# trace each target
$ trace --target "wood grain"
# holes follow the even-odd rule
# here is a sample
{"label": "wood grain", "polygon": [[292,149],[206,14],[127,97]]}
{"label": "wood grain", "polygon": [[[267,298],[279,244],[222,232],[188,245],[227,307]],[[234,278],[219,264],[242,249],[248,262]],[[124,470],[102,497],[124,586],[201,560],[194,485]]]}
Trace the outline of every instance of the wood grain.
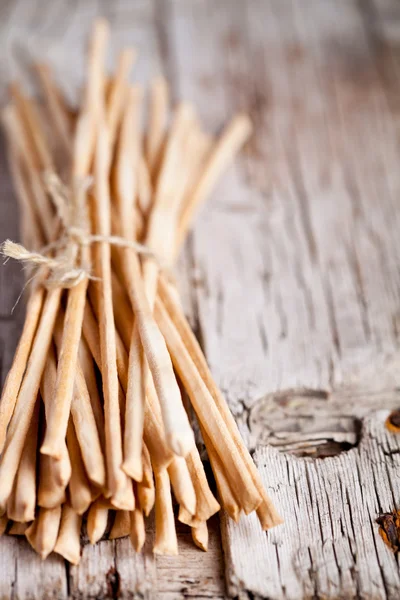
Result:
{"label": "wood grain", "polygon": [[[229,592],[232,596],[300,600],[304,598],[398,598],[400,593],[400,576],[396,555],[381,541],[375,521],[379,514],[392,511],[399,498],[400,439],[397,434],[389,433],[384,425],[388,412],[382,410],[365,419],[361,442],[358,448],[334,457],[312,461],[283,454],[270,447],[261,447],[254,456],[265,484],[274,501],[285,510],[286,520],[283,526],[264,534],[255,518],[242,519],[238,526],[243,545],[237,543],[237,530],[229,521],[225,522],[226,545],[229,549],[228,563],[231,570]],[[244,542],[248,552],[243,552]]]}
{"label": "wood grain", "polygon": [[[210,131],[217,131],[235,110],[248,111],[255,125],[254,136],[199,217],[180,260],[177,272],[185,310],[204,348],[210,365],[251,448],[271,443],[275,448],[257,449],[256,456],[270,493],[286,508],[286,526],[268,535],[257,532],[250,518],[236,527],[223,518],[222,527],[229,593],[245,598],[367,598],[377,600],[399,597],[399,565],[377,536],[376,514],[398,506],[396,442],[382,430],[382,413],[369,416],[377,408],[388,409],[399,406],[400,326],[399,213],[400,9],[397,0],[228,0],[79,1],[74,3],[20,0],[3,2],[0,8],[0,36],[5,50],[0,57],[0,88],[4,97],[7,79],[25,71],[28,56],[45,57],[62,75],[59,81],[71,100],[76,102],[83,75],[84,39],[94,15],[102,13],[111,21],[113,33],[110,66],[123,44],[134,44],[141,54],[133,77],[143,83],[161,71],[170,79],[172,97],[193,100]],[[223,597],[222,557],[216,520],[210,532],[210,553],[204,556],[188,542],[188,529],[180,532],[181,558],[135,557],[126,539],[85,548],[81,567],[66,570],[63,562],[30,563],[19,540],[2,537],[0,557],[0,597],[41,597],[37,589],[29,590],[22,574],[31,563],[48,597],[114,597],[119,584],[121,597]],[[23,283],[18,266],[10,263],[0,270],[0,365],[3,378],[12,359],[23,311],[22,303],[9,315]],[[0,238],[16,238],[18,221],[3,154],[0,161]],[[343,452],[338,457],[310,462],[279,454],[278,449],[308,458]],[[298,549],[299,530],[305,546]]]}

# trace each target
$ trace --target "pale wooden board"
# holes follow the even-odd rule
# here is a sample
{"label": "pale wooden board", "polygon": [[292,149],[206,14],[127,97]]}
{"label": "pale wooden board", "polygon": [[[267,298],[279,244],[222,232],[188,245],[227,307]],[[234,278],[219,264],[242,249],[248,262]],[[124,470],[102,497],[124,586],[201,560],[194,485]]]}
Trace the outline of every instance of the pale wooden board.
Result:
{"label": "pale wooden board", "polygon": [[[238,529],[227,521],[225,531],[230,554],[228,560],[231,571],[229,592],[235,596],[256,598],[263,597],[292,600],[317,597],[326,599],[381,598],[397,599],[400,595],[400,574],[397,558],[380,538],[375,520],[382,512],[390,512],[398,503],[400,495],[400,436],[389,433],[383,424],[389,412],[381,411],[366,419],[359,447],[335,457],[315,460],[295,458],[281,453],[270,447],[262,447],[256,452],[255,459],[271,497],[283,508],[286,519],[285,524],[267,534],[263,533],[254,517],[241,519]],[[242,546],[235,543],[239,532],[243,542]]]}
{"label": "pale wooden board", "polygon": [[[70,3],[22,0],[1,3],[0,34],[4,49],[0,61],[0,83],[20,71],[19,63],[29,54],[46,56],[64,75],[61,84],[73,101],[82,78],[84,41],[92,17],[103,12],[114,26],[112,58],[124,43],[135,43],[141,54],[135,75],[142,82],[161,69],[170,77],[173,96],[193,99],[210,130],[217,130],[235,110],[246,109],[255,123],[255,134],[245,153],[225,178],[201,215],[180,264],[179,274],[185,309],[204,346],[213,371],[251,447],[271,441],[276,447],[300,453],[319,453],[321,446],[337,450],[341,443],[357,443],[359,420],[375,408],[398,405],[400,312],[398,174],[400,10],[396,0],[296,0],[168,0]],[[157,561],[156,568],[150,557],[135,560],[126,542],[102,543],[100,549],[85,548],[84,566],[71,570],[65,580],[74,597],[108,597],[107,570],[112,567],[123,573],[126,593],[143,584],[146,595],[166,593],[171,599],[203,593],[214,598],[223,595],[220,548],[215,529],[210,557],[205,558],[185,542],[182,562]],[[282,586],[264,573],[270,559],[264,536],[261,545],[243,535],[243,527],[228,527],[223,526],[229,588],[246,598],[256,581],[263,596],[285,598]],[[9,264],[0,274],[0,355],[3,374],[12,357],[21,313],[9,316],[22,280],[15,266]],[[0,234],[14,238],[16,230],[15,204],[10,197],[1,171]],[[7,565],[15,564],[13,545],[0,555],[0,569],[7,573],[4,586],[16,581]],[[243,578],[243,564],[234,559],[254,545],[252,570]],[[53,566],[41,570],[43,585],[51,594],[55,578]],[[392,588],[376,585],[369,597],[378,600],[390,596]],[[383,571],[394,567],[390,555],[378,549]],[[343,598],[346,581],[336,580],[330,589]],[[314,580],[294,581],[295,589],[311,589]],[[293,543],[282,534],[289,555]]]}
{"label": "pale wooden board", "polygon": [[[221,3],[209,2],[186,3],[174,0],[170,39],[177,42],[176,60],[181,94],[201,101],[202,113],[213,127],[222,113],[241,108],[249,111],[257,127],[246,153],[219,186],[215,202],[206,207],[196,225],[191,244],[195,304],[198,308],[197,326],[212,368],[251,446],[267,442],[297,453],[329,452],[357,442],[360,419],[378,406],[399,406],[399,253],[398,100],[400,88],[398,74],[399,9],[396,2],[361,3],[336,0],[326,2],[258,1]],[[264,548],[265,536],[258,530],[258,538],[244,535],[244,528],[223,524],[229,591],[244,598],[255,593],[274,598],[291,597],[276,563],[269,562]],[[392,581],[398,581],[398,567],[385,549],[380,547],[370,561],[381,561],[383,570],[394,570]],[[397,597],[398,588],[371,585],[365,598]],[[330,597],[346,597],[346,582],[338,580]],[[325,596],[328,586],[308,593]],[[281,554],[291,542],[285,537]],[[339,511],[344,500],[337,496]],[[300,576],[306,586],[307,572]],[[211,94],[216,103],[205,101]]]}

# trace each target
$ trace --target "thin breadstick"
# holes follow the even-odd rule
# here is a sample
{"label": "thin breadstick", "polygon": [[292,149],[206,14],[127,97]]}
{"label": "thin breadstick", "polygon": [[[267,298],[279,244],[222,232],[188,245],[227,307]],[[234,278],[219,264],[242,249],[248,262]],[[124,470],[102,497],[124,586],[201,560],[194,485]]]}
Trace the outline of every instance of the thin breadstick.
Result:
{"label": "thin breadstick", "polygon": [[161,76],[155,78],[151,81],[148,132],[146,138],[146,157],[153,179],[156,176],[159,163],[160,155],[164,139],[168,113],[168,105],[169,101],[168,96],[168,86],[166,80]]}
{"label": "thin breadstick", "polygon": [[153,472],[150,455],[149,450],[144,442],[142,449],[142,453],[143,475],[141,483],[145,487],[150,488],[154,488],[154,483]]}
{"label": "thin breadstick", "polygon": [[[130,89],[126,108],[124,112],[118,146],[115,186],[118,200],[121,231],[124,237],[131,240],[135,239],[134,208],[135,190],[139,143],[139,113],[142,97],[142,89],[135,87]],[[124,458],[123,469],[129,476],[138,481],[142,479],[142,463],[141,459],[142,451],[143,427],[146,380],[146,365],[141,344],[136,335],[130,345],[128,372],[128,383],[126,399],[124,445]],[[136,286],[141,284],[139,261],[136,254],[126,249],[124,256],[126,263],[125,275],[129,284]]]}
{"label": "thin breadstick", "polygon": [[59,554],[71,564],[76,565],[79,563],[81,554],[80,536],[82,521],[82,517],[75,512],[69,504],[65,503],[62,508],[61,522],[56,543],[53,551]]}
{"label": "thin breadstick", "polygon": [[178,501],[179,505],[184,507],[188,513],[195,516],[196,510],[196,494],[194,488],[186,462],[183,457],[175,457],[168,468],[168,473],[176,500]]}
{"label": "thin breadstick", "polygon": [[34,522],[27,528],[25,534],[30,544],[43,560],[53,551],[57,540],[60,525],[61,513],[61,506],[59,506],[51,509],[41,508],[40,507],[38,515]]}
{"label": "thin breadstick", "polygon": [[262,499],[262,502],[259,507],[258,515],[263,529],[268,529],[281,523],[282,520],[267,494],[264,487],[259,473],[241,437],[233,416],[227,404],[220,391],[216,385],[200,347],[183,313],[182,309],[178,303],[168,284],[164,278],[160,277],[159,293],[161,294],[163,304],[172,320],[182,339],[201,377],[208,389],[226,424],[238,450],[243,460]]}
{"label": "thin breadstick", "polygon": [[108,507],[104,506],[104,501],[100,498],[93,503],[90,507],[88,514],[87,521],[87,531],[90,543],[93,544],[97,543],[101,539],[105,532],[107,527],[108,519]]}
{"label": "thin breadstick", "polygon": [[[40,226],[45,236],[47,241],[51,239],[54,232],[53,212],[53,207],[49,198],[45,191],[41,174],[44,165],[38,165],[38,158],[35,159],[36,151],[30,140],[26,129],[23,124],[23,118],[17,107],[11,106],[4,115],[6,127],[7,135],[12,138],[13,149],[17,153],[24,171],[30,184],[31,193],[34,199],[34,211],[36,212]],[[43,135],[39,129],[38,136]],[[27,104],[31,101],[26,99]]]}
{"label": "thin breadstick", "polygon": [[10,92],[16,104],[19,113],[23,120],[29,140],[29,145],[33,152],[37,167],[46,170],[54,170],[54,165],[50,148],[45,138],[43,127],[36,102],[31,98],[25,97],[20,88],[18,82],[13,82],[10,86]]}
{"label": "thin breadstick", "polygon": [[[152,379],[150,377],[146,392],[146,400],[144,424],[144,440],[147,445],[150,452],[153,463],[159,468],[167,467],[171,461],[173,456],[166,443],[165,434],[162,423],[162,417],[159,403]],[[117,366],[119,379],[124,392],[126,395],[128,382],[128,371],[127,367],[128,359],[128,355],[120,338],[118,332],[115,332],[116,345],[117,349]],[[99,338],[94,329],[95,318],[92,311],[88,310],[85,314],[84,327],[85,332],[85,323],[90,321],[86,338],[96,362],[99,360],[98,366],[101,370],[101,363],[98,351],[100,344]],[[129,322],[132,322],[133,317],[129,317]]]}
{"label": "thin breadstick", "polygon": [[116,328],[122,340],[127,351],[129,351],[132,331],[134,322],[133,314],[129,298],[124,288],[114,271],[112,274],[112,285],[115,320]]}
{"label": "thin breadstick", "polygon": [[155,542],[153,548],[155,554],[178,555],[178,547],[175,527],[171,493],[169,476],[165,469],[155,471],[156,500],[155,504],[156,518],[156,529]]}
{"label": "thin breadstick", "polygon": [[143,443],[142,454],[143,476],[141,482],[136,483],[136,495],[139,500],[139,504],[142,511],[146,517],[150,514],[155,502],[155,490],[153,472],[150,458],[150,454],[145,443]]}
{"label": "thin breadstick", "polygon": [[58,460],[45,455],[40,455],[39,460],[39,481],[37,505],[46,508],[53,508],[63,503],[66,497],[65,491],[71,476],[71,465],[67,448],[65,447],[62,458]]}
{"label": "thin breadstick", "polygon": [[[154,464],[159,468],[167,467],[171,461],[173,456],[166,443],[164,429],[163,431],[161,413],[157,396],[152,380],[150,380],[149,385],[147,389],[144,424],[144,439],[149,449]],[[83,328],[85,337],[95,361],[101,371],[101,359],[99,350],[100,346],[100,340],[95,318],[93,311],[87,303],[85,310],[85,315]],[[127,390],[128,370],[128,356],[118,332],[115,332],[116,345],[117,349],[117,365],[119,380],[125,395]]]}
{"label": "thin breadstick", "polygon": [[[180,217],[180,211],[189,174],[188,168],[182,170],[182,162],[188,167],[186,151],[186,145],[191,138],[189,134],[192,130],[194,115],[193,107],[189,104],[181,103],[176,110],[168,139],[160,172],[155,190],[153,206],[149,219],[145,242],[146,246],[158,256],[162,257],[165,264],[171,265],[174,257],[176,231]],[[143,270],[148,300],[153,309],[155,299],[159,272],[159,267],[156,261],[144,258],[143,263]]]}
{"label": "thin breadstick", "polygon": [[111,531],[109,535],[109,539],[116,539],[124,537],[130,535],[131,527],[131,520],[129,511],[122,510],[118,510],[116,513],[114,523],[112,527]]}
{"label": "thin breadstick", "polygon": [[97,382],[93,359],[86,341],[83,337],[80,343],[79,356],[79,360],[87,387],[94,416],[96,423],[102,450],[105,451],[104,413],[103,410],[102,401],[98,387]]}
{"label": "thin breadstick", "polygon": [[141,344],[134,344],[130,354],[129,363],[129,371],[128,386],[126,398],[124,443],[124,456],[123,469],[134,481],[141,481],[143,476],[142,453],[143,436],[144,408],[146,389],[146,383],[144,377],[145,370],[147,366],[143,350]]}
{"label": "thin breadstick", "polygon": [[130,511],[134,509],[135,504],[135,500],[132,485],[132,481],[129,477],[125,477],[124,486],[121,491],[117,498],[108,493],[107,495],[110,497],[111,506],[112,504],[113,509],[124,510]]}
{"label": "thin breadstick", "polygon": [[143,439],[149,451],[154,467],[161,468],[167,467],[171,462],[173,455],[167,443],[164,429],[159,401],[157,395],[152,378],[149,378],[146,393],[146,401],[144,423],[144,432]]}
{"label": "thin breadstick", "polygon": [[5,509],[6,502],[11,492],[31,420],[43,370],[50,345],[53,330],[61,295],[61,289],[52,289],[47,295],[44,305],[27,366],[9,427],[0,465],[0,512]]}
{"label": "thin breadstick", "polygon": [[39,285],[34,288],[31,293],[27,304],[25,322],[17,348],[14,357],[12,365],[6,379],[3,390],[0,403],[0,453],[2,452],[5,442],[7,429],[14,411],[19,391],[34,339],[40,317],[44,299],[44,289]]}
{"label": "thin breadstick", "polygon": [[[158,268],[153,262],[147,270],[146,290],[142,282],[140,266],[137,254],[128,248],[123,251],[123,272],[125,283],[136,317],[136,324],[131,338],[130,352],[132,369],[136,364],[132,358],[139,356],[139,345],[138,334],[140,336],[160,403],[167,442],[174,453],[185,456],[194,445],[194,436],[183,407],[180,393],[172,367],[171,361],[163,338],[153,319],[152,312]],[[127,157],[131,158],[130,162],[136,157],[131,139],[127,136],[121,135],[117,165],[117,196],[119,205],[121,234],[131,240],[136,235],[133,221],[132,170],[128,168]],[[124,121],[127,128],[134,122],[137,109],[137,100],[134,95],[129,104]],[[182,110],[177,118],[176,135],[178,139],[181,128],[185,125],[186,113]],[[153,240],[156,231],[153,225],[149,233],[147,242]],[[165,202],[165,191],[163,187],[159,193],[161,199],[158,203]],[[149,377],[144,369],[144,379],[146,386]],[[138,423],[136,419],[131,419],[128,424]],[[128,396],[127,406],[134,401]],[[168,155],[173,154],[174,145]],[[135,429],[134,436],[138,435]]]}
{"label": "thin breadstick", "polygon": [[155,487],[145,487],[140,481],[137,485],[137,493],[139,500],[140,506],[142,511],[146,517],[150,514],[154,506],[156,497]]}
{"label": "thin breadstick", "polygon": [[79,171],[75,172],[76,176],[86,176],[89,172],[95,150],[96,142],[96,137],[99,121],[103,114],[105,83],[104,67],[105,57],[109,34],[109,29],[107,21],[102,18],[97,18],[94,23],[89,47],[87,84],[84,97],[82,110],[77,123],[77,130],[81,128],[83,131],[81,138],[82,142],[80,149],[79,160],[76,161],[79,166]]}
{"label": "thin breadstick", "polygon": [[35,63],[34,68],[40,81],[44,93],[52,123],[57,133],[58,138],[63,146],[63,149],[67,157],[71,155],[72,151],[71,138],[71,124],[61,100],[60,95],[53,80],[49,65],[42,63]]}
{"label": "thin breadstick", "polygon": [[232,491],[221,460],[205,431],[203,429],[202,432],[203,438],[207,448],[207,451],[212,468],[216,483],[220,500],[224,509],[235,522],[238,522],[240,515],[240,507]]}
{"label": "thin breadstick", "polygon": [[46,508],[53,508],[60,505],[65,502],[66,496],[65,490],[71,476],[71,468],[69,459],[68,450],[66,449],[68,460],[65,464],[69,464],[69,474],[67,478],[63,478],[63,480],[57,479],[59,475],[60,464],[58,463],[64,462],[65,459],[58,460],[46,455],[40,455],[39,460],[39,483],[37,504],[41,507]]}
{"label": "thin breadstick", "polygon": [[240,505],[247,514],[256,509],[261,502],[261,497],[246,467],[242,457],[237,448],[224,419],[215,404],[214,400],[202,379],[186,347],[167,312],[160,302],[157,302],[156,309],[157,320],[167,342],[171,355],[180,378],[184,385],[199,420],[204,429],[207,433],[219,455],[226,471],[230,476],[235,495],[240,501]]}
{"label": "thin breadstick", "polygon": [[64,325],[61,343],[59,347],[59,358],[57,368],[57,379],[53,398],[46,416],[47,420],[46,434],[41,449],[41,453],[58,458],[60,457],[60,449],[65,438],[74,390],[75,374],[77,366],[79,343],[81,334],[84,308],[86,300],[87,278],[68,291],[68,298],[64,321]]}
{"label": "thin breadstick", "polygon": [[135,552],[139,553],[142,549],[145,541],[146,532],[145,531],[145,525],[143,513],[143,510],[140,504],[140,499],[135,492],[135,496],[136,502],[135,508],[130,514],[130,539]]}
{"label": "thin breadstick", "polygon": [[[136,196],[137,184],[137,175],[140,152],[140,144],[141,140],[140,127],[140,116],[143,94],[143,90],[141,86],[136,85],[129,88],[125,105],[118,142],[114,183],[118,205],[119,215],[119,227],[123,237],[131,241],[135,239],[136,233],[134,219],[135,215],[134,206]],[[131,255],[131,252],[125,252],[125,255]]]}
{"label": "thin breadstick", "polygon": [[[96,249],[96,272],[101,280],[97,286],[99,297],[99,310],[100,339],[103,385],[106,447],[107,477],[108,485],[116,502],[123,493],[127,477],[121,468],[123,459],[122,448],[122,438],[118,400],[118,377],[116,360],[115,329],[113,310],[111,281],[110,249],[109,244],[101,242]],[[106,236],[110,234],[110,198],[108,177],[110,159],[107,132],[103,123],[99,131],[95,162],[95,186],[97,233]]]}
{"label": "thin breadstick", "polygon": [[182,522],[192,526],[193,522],[207,521],[209,518],[220,510],[220,506],[210,489],[201,459],[196,447],[186,459],[189,471],[196,495],[196,512],[194,517],[180,508],[178,519]]}
{"label": "thin breadstick", "polygon": [[[51,508],[55,506],[53,503],[57,498],[61,498],[71,475],[71,464],[66,444],[64,439],[61,450],[60,459],[55,459],[45,455],[40,455],[40,472],[41,476],[39,479],[39,505],[47,508]],[[52,344],[49,349],[47,360],[44,370],[40,388],[46,414],[53,397],[54,390],[56,383],[56,354]]]}
{"label": "thin breadstick", "polygon": [[25,535],[26,532],[29,526],[29,523],[13,522],[8,532],[9,535],[15,535],[20,536]]}
{"label": "thin breadstick", "polygon": [[202,550],[206,552],[208,549],[208,528],[206,522],[202,522],[197,526],[192,528],[191,531],[193,540],[196,545]]}
{"label": "thin breadstick", "polygon": [[[89,479],[96,485],[101,487],[105,485],[106,477],[105,463],[98,431],[85,379],[79,362],[76,366],[74,377],[75,385],[75,389],[71,405],[71,414],[86,470]],[[56,322],[54,330],[54,339],[59,350],[61,349],[62,311],[60,311],[60,315]]]}
{"label": "thin breadstick", "polygon": [[[87,300],[85,307],[83,325],[83,334],[95,362],[99,369],[101,370],[100,339],[99,334],[97,315],[95,316],[93,309],[90,303]],[[89,285],[89,296],[94,295],[90,293],[93,288],[92,285]]]}
{"label": "thin breadstick", "polygon": [[12,506],[8,503],[7,508],[7,512],[10,519],[21,522],[28,522],[34,520],[35,516],[36,496],[36,463],[39,417],[39,397],[36,402],[25,445],[23,450],[14,485],[14,490],[12,496]]}
{"label": "thin breadstick", "polygon": [[142,510],[137,506],[130,514],[130,536],[131,542],[135,552],[140,553],[143,547],[145,540],[146,533],[145,532],[145,526],[143,514]]}
{"label": "thin breadstick", "polygon": [[[99,316],[99,304],[94,284],[89,287],[89,295],[91,302],[91,307],[87,307],[85,314],[84,333],[92,354],[97,365],[101,372],[101,364],[100,341],[98,326]],[[116,356],[118,377],[126,395],[128,372],[128,355],[125,344],[116,328],[115,333]],[[131,331],[130,324],[133,317],[131,317],[129,324],[121,325],[124,330],[124,340],[130,340],[130,333]],[[86,325],[86,319],[88,322]]]}
{"label": "thin breadstick", "polygon": [[[14,410],[18,394],[38,324],[44,300],[45,291],[41,285],[36,284],[31,291],[26,309],[26,315],[23,328],[14,357],[12,365],[8,373],[3,389],[0,402],[0,455],[3,450],[6,436],[6,432]],[[9,111],[3,115],[3,123],[7,124],[6,128],[9,140],[13,139],[13,134],[8,125],[11,117],[16,117]],[[19,169],[19,165],[13,153],[11,152],[11,162],[14,166],[14,170]],[[20,188],[19,195],[24,204],[30,205],[29,199],[23,200],[24,192]],[[33,227],[37,223],[31,216]]]}
{"label": "thin breadstick", "polygon": [[[137,198],[139,210],[135,218],[136,222],[136,238],[140,240],[144,231],[144,224],[147,220],[151,207],[153,191],[150,177],[149,168],[142,154],[139,157],[137,176],[137,180],[138,198]],[[139,222],[139,213],[141,216],[143,221]]]}
{"label": "thin breadstick", "polygon": [[132,48],[127,48],[122,51],[119,56],[117,69],[115,77],[111,85],[109,96],[107,100],[107,122],[110,139],[110,148],[112,153],[119,123],[121,118],[124,101],[126,99],[127,83],[130,71],[137,55],[136,51]]}
{"label": "thin breadstick", "polygon": [[28,184],[28,175],[23,166],[18,148],[18,144],[14,139],[14,128],[13,124],[16,119],[16,114],[15,107],[9,105],[4,109],[2,117],[2,122],[7,135],[8,153],[8,160],[11,172],[13,184],[16,191],[17,199],[20,207],[22,243],[27,247],[38,250],[44,245],[45,241],[44,235],[41,226],[36,217],[34,206],[34,200],[32,190]]}
{"label": "thin breadstick", "polygon": [[73,466],[71,477],[69,483],[69,494],[71,505],[74,510],[77,514],[82,515],[89,507],[92,501],[92,493],[89,481],[85,472],[84,466],[74,426],[72,421],[70,418],[67,431],[67,440],[68,450]]}
{"label": "thin breadstick", "polygon": [[190,226],[194,218],[194,214],[200,205],[210,193],[221,174],[232,160],[235,155],[247,140],[251,132],[252,126],[249,118],[245,115],[239,115],[234,118],[221,135],[214,148],[206,161],[206,164],[196,184],[192,190],[190,198],[185,199],[184,207],[180,219],[177,239],[176,242],[175,257],[178,254]]}
{"label": "thin breadstick", "polygon": [[[67,291],[67,305],[65,313],[62,338],[59,344],[59,358],[57,368],[57,380],[53,400],[46,416],[48,425],[41,449],[41,453],[59,458],[59,449],[65,439],[74,391],[74,374],[77,366],[79,345],[82,332],[82,326],[88,284],[88,280],[86,276],[82,281]],[[74,218],[80,220],[79,226],[85,233],[90,230],[86,193],[82,188],[80,178],[86,175],[85,166],[86,156],[83,156],[83,150],[86,146],[86,132],[78,127],[74,142],[74,147],[72,171],[72,194],[70,210],[76,213]],[[79,250],[83,267],[89,263],[89,250],[88,246],[82,246]],[[89,73],[88,87],[90,88],[97,83],[89,78],[94,73]]]}

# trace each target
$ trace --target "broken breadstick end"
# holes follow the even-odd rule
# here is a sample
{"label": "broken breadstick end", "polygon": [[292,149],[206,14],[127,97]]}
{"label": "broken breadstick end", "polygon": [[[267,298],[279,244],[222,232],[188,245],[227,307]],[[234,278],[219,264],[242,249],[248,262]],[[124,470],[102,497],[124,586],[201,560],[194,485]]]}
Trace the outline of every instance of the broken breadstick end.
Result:
{"label": "broken breadstick end", "polygon": [[206,552],[208,549],[208,528],[206,522],[202,522],[197,526],[192,528],[191,533],[192,531],[192,538],[195,544],[202,550]]}
{"label": "broken breadstick end", "polygon": [[141,482],[143,477],[143,469],[141,461],[137,460],[125,460],[122,466],[123,471],[132,479],[137,482]]}
{"label": "broken breadstick end", "polygon": [[168,433],[166,437],[168,445],[174,454],[178,455],[176,456],[186,457],[193,448],[195,444],[194,434],[192,430],[179,434],[179,435],[175,432]]}

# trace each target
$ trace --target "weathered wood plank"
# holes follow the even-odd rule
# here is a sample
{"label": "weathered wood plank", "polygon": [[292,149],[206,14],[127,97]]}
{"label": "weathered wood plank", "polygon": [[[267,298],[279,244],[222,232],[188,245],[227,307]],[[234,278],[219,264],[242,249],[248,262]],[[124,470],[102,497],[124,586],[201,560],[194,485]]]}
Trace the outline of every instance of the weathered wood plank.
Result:
{"label": "weathered wood plank", "polygon": [[347,598],[396,599],[400,593],[400,574],[397,558],[380,538],[375,520],[382,512],[390,512],[397,506],[400,490],[399,472],[400,466],[400,437],[388,432],[384,425],[388,411],[381,411],[365,419],[361,442],[358,448],[331,458],[312,460],[295,458],[278,452],[270,447],[260,448],[254,455],[269,493],[285,513],[285,524],[267,534],[262,532],[256,520],[252,518],[243,518],[237,527],[248,551],[243,553],[243,546],[233,543],[237,537],[236,527],[227,521],[224,529],[230,554],[228,560],[231,571],[229,591],[233,596],[298,600],[314,597],[330,599]]}
{"label": "weathered wood plank", "polygon": [[45,598],[49,600],[55,600],[61,598],[67,598],[67,583],[65,562],[61,557],[53,555],[45,562],[33,551],[26,540],[10,536],[3,536],[1,540],[0,565],[0,598],[6,600],[13,598],[20,600],[30,600],[34,598]]}
{"label": "weathered wood plank", "polygon": [[[244,12],[244,3],[230,4],[206,2],[188,3],[174,1],[175,15],[172,35],[176,41],[180,91],[183,95],[195,98],[216,97],[217,109],[210,103],[202,110],[221,120],[235,108],[249,109],[257,127],[247,154],[221,183],[215,201],[207,206],[197,223],[193,237],[194,271],[200,322],[207,355],[218,380],[238,414],[268,392],[301,388],[328,391],[341,385],[394,387],[398,360],[398,334],[394,325],[398,317],[399,297],[395,257],[398,253],[395,224],[398,220],[392,187],[396,185],[394,170],[398,156],[395,131],[388,126],[396,117],[387,107],[381,81],[374,75],[376,67],[356,4],[334,0],[327,3],[309,2],[302,9],[298,4],[249,1]],[[359,81],[351,81],[349,61],[362,54]],[[201,53],[196,51],[202,40],[208,39]],[[351,42],[357,56],[346,53]],[[379,228],[379,237],[374,243],[374,235]]]}
{"label": "weathered wood plank", "polygon": [[[393,0],[307,2],[244,0],[226,2],[169,0],[66,3],[22,0],[1,4],[0,35],[6,50],[0,58],[0,84],[19,72],[21,55],[45,56],[63,76],[61,83],[73,101],[82,78],[84,41],[91,19],[100,12],[110,18],[115,32],[110,62],[125,43],[134,43],[141,53],[134,77],[142,82],[163,69],[171,79],[173,96],[192,99],[211,130],[217,130],[237,108],[251,112],[256,132],[243,157],[228,174],[200,218],[180,264],[179,275],[186,310],[206,350],[211,367],[252,447],[265,442],[299,453],[317,453],[322,443],[357,443],[357,422],[376,406],[394,406],[398,403],[400,314],[398,265],[399,249],[398,173],[399,59],[399,13]],[[157,574],[151,559],[131,557],[127,540],[101,544],[101,549],[85,548],[82,568],[72,569],[69,584],[76,597],[114,594],[115,576],[105,577],[108,568],[118,569],[123,595],[135,590],[151,597],[150,585],[174,598],[198,594],[203,583],[207,594],[222,595],[220,547],[216,536],[208,558],[185,546],[182,563],[157,558]],[[264,564],[276,569],[277,561],[266,551],[264,538],[245,539],[254,549],[252,566],[240,560],[245,524],[238,527],[223,525],[231,590],[246,594],[254,582],[267,597],[282,597],[282,582],[265,576]],[[332,570],[332,582],[327,581],[331,562],[336,560],[327,522],[320,526],[314,509],[312,516],[322,538],[329,540],[322,554],[315,555],[321,575],[315,575],[310,561],[301,581],[294,579],[288,566],[287,598],[303,589],[311,595],[357,589],[357,577],[344,578],[345,567],[354,563],[350,542],[339,542],[341,572]],[[10,264],[0,272],[0,357],[4,376],[15,346],[18,321],[9,317],[22,281],[17,267]],[[379,576],[374,557],[368,586],[378,600],[398,590],[390,556],[380,555]],[[14,237],[16,233],[16,209],[4,171],[0,171],[0,235]],[[4,589],[18,589],[14,573],[16,540],[6,541],[7,552],[0,552],[0,570],[6,572]],[[43,565],[40,576],[49,590],[54,589],[54,572]],[[188,578],[197,563],[197,555],[205,572]],[[283,538],[282,554],[295,543],[289,536]],[[316,498],[325,512],[324,491]],[[255,565],[262,564],[263,581]],[[67,590],[67,575],[59,588]],[[376,507],[371,499],[370,520]],[[240,573],[248,568],[246,580]]]}
{"label": "weathered wood plank", "polygon": [[[191,244],[195,303],[198,308],[198,329],[213,371],[252,446],[267,442],[303,453],[317,450],[324,443],[357,443],[357,420],[379,405],[391,407],[398,403],[399,361],[399,314],[398,239],[399,213],[397,209],[399,152],[397,139],[399,98],[398,49],[393,43],[397,13],[390,2],[369,3],[341,1],[296,3],[254,0],[226,3],[200,2],[190,3],[174,0],[171,36],[175,45],[179,88],[186,97],[200,98],[205,117],[212,126],[232,110],[242,108],[251,113],[256,129],[245,156],[219,186],[217,200],[205,208],[195,228]],[[265,561],[263,546],[230,523],[224,545],[232,591],[245,593],[246,586],[254,580],[272,583],[265,572],[278,567]],[[284,591],[266,583],[261,589],[265,597],[284,597]],[[390,592],[382,584],[371,597],[384,598]],[[215,98],[218,109],[205,101],[206,96]],[[251,545],[250,561],[240,562]],[[383,558],[381,569],[390,569],[391,562]],[[343,581],[335,587],[339,597],[344,589]],[[241,582],[244,563],[248,573]],[[320,593],[313,587],[306,593]]]}
{"label": "weathered wood plank", "polygon": [[208,522],[209,536],[209,549],[207,553],[201,552],[193,543],[190,528],[181,524],[177,524],[178,534],[179,551],[185,558],[185,570],[174,557],[157,556],[157,599],[162,600],[174,600],[178,598],[203,598],[215,600],[222,600],[225,596],[225,585],[223,575],[223,557],[220,549],[221,545],[219,527],[219,519],[215,517]]}

